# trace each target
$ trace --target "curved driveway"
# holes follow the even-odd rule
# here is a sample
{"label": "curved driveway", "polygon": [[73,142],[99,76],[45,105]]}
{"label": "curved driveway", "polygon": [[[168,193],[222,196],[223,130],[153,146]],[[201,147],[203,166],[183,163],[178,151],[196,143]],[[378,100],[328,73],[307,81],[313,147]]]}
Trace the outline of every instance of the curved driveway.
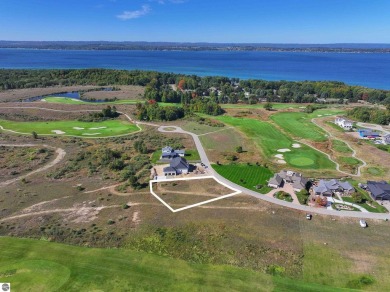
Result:
{"label": "curved driveway", "polygon": [[[158,131],[166,133],[178,133],[191,135],[193,138],[201,159],[203,163],[209,166],[209,170],[211,174],[221,181],[230,186],[241,191],[242,192],[249,195],[268,202],[286,207],[294,209],[308,213],[315,213],[325,215],[329,215],[341,217],[359,218],[380,219],[390,219],[390,215],[382,213],[367,213],[352,211],[341,211],[331,210],[320,208],[311,207],[304,205],[300,205],[294,204],[281,200],[262,194],[256,192],[243,187],[232,182],[220,175],[211,167],[210,162],[198,136],[191,132],[186,131],[179,127],[175,126],[161,126],[154,124],[142,123],[151,126],[159,126]],[[165,130],[165,128],[169,128],[169,130]]]}

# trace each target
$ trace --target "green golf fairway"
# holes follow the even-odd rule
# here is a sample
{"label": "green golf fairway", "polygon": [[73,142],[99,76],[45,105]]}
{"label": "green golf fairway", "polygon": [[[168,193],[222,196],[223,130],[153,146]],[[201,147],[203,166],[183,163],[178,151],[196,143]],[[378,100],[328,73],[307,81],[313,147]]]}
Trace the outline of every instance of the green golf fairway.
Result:
{"label": "green golf fairway", "polygon": [[[146,101],[144,100],[121,100],[102,102],[97,102],[91,101],[89,102],[72,98],[64,97],[48,96],[50,97],[45,97],[42,101],[50,103],[72,104],[75,105],[121,105],[132,104],[143,103]],[[158,104],[161,106],[173,106],[177,107],[182,105],[179,103],[169,103],[159,102]]]}
{"label": "green golf fairway", "polygon": [[0,120],[0,126],[7,130],[13,131],[22,134],[31,135],[32,131],[40,135],[76,136],[85,138],[92,137],[105,137],[123,135],[131,133],[140,129],[137,126],[127,121],[115,120],[110,120],[99,122],[90,122],[68,121],[33,122],[17,122],[5,120]]}

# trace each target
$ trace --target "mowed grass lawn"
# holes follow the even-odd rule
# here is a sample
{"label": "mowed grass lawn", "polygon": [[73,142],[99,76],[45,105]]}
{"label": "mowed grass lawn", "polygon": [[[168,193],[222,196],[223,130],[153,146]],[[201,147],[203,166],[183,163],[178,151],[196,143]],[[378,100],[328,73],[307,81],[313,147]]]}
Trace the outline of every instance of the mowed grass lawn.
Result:
{"label": "mowed grass lawn", "polygon": [[[292,146],[295,142],[288,136],[279,131],[275,126],[268,122],[256,120],[248,118],[238,118],[226,116],[213,117],[220,121],[235,127],[244,133],[248,138],[252,139],[259,146],[262,151],[264,156],[274,162],[276,154],[284,154],[284,159],[288,165],[302,169],[335,169],[335,164],[329,160],[327,156],[320,152],[303,144],[302,143],[300,148],[292,148]],[[282,153],[277,151],[280,149],[288,149],[291,151]]]}
{"label": "mowed grass lawn", "polygon": [[31,135],[33,131],[40,135],[76,136],[88,138],[89,137],[103,137],[125,135],[139,130],[137,126],[127,121],[117,120],[110,120],[99,122],[90,122],[68,121],[33,122],[18,122],[6,120],[0,120],[0,126],[7,130],[18,132],[18,133]]}
{"label": "mowed grass lawn", "polygon": [[[242,164],[238,164],[220,165],[213,164],[212,166],[217,173],[229,180],[239,185],[252,190],[262,193],[267,193],[272,189],[267,186],[269,179],[274,175],[269,169],[262,166]],[[262,188],[258,189],[255,187],[258,185],[262,185]]]}
{"label": "mowed grass lawn", "polygon": [[293,291],[333,291],[331,287],[308,283],[297,280],[273,276],[262,273],[230,266],[192,264],[184,261],[156,255],[122,249],[103,249],[79,247],[37,240],[0,237],[0,282],[10,282],[12,291],[275,291],[279,291],[287,288]]}

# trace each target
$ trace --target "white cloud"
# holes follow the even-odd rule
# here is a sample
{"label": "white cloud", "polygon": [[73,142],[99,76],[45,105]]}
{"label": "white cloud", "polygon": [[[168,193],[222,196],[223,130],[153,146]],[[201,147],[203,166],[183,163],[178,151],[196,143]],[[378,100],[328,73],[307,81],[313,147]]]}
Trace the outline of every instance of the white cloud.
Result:
{"label": "white cloud", "polygon": [[149,13],[150,13],[151,9],[149,5],[144,5],[140,8],[142,9],[131,11],[124,11],[120,14],[116,16],[118,19],[125,20],[135,19],[146,15]]}

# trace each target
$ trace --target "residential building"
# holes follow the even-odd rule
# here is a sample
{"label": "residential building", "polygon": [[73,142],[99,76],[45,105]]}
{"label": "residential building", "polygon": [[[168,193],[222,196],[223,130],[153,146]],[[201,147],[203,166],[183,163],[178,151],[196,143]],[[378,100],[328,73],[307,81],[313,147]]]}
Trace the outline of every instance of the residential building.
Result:
{"label": "residential building", "polygon": [[306,186],[308,181],[309,180],[304,177],[303,177],[301,173],[294,172],[292,171],[283,170],[273,176],[269,181],[268,186],[271,187],[276,188],[281,187],[286,183],[290,183],[293,187],[294,191],[298,192],[306,188]]}
{"label": "residential building", "polygon": [[161,159],[172,159],[176,157],[184,157],[185,155],[185,150],[175,150],[171,147],[169,146],[165,146],[167,147],[162,148],[162,152]]}
{"label": "residential building", "polygon": [[352,185],[348,182],[344,182],[334,179],[330,179],[332,180],[320,180],[317,186],[314,186],[313,190],[315,195],[319,195],[331,197],[335,192],[338,192],[343,193],[349,195],[355,191],[355,190]]}
{"label": "residential building", "polygon": [[351,130],[353,126],[353,122],[342,117],[336,117],[335,122],[335,124],[339,126],[345,130]]}
{"label": "residential building", "polygon": [[375,132],[369,129],[358,129],[357,132],[358,132],[360,137],[363,138],[375,138],[380,137],[380,134],[377,132]]}
{"label": "residential building", "polygon": [[382,137],[383,144],[385,144],[390,145],[390,134],[387,134]]}
{"label": "residential building", "polygon": [[390,200],[390,184],[389,184],[385,181],[376,182],[374,181],[368,181],[367,184],[367,189],[370,193],[372,197],[376,200]]}
{"label": "residential building", "polygon": [[186,174],[189,172],[190,166],[188,162],[184,158],[180,157],[176,157],[172,159],[170,163],[170,166],[164,168],[163,171],[164,175],[166,176],[170,176],[182,174]]}

